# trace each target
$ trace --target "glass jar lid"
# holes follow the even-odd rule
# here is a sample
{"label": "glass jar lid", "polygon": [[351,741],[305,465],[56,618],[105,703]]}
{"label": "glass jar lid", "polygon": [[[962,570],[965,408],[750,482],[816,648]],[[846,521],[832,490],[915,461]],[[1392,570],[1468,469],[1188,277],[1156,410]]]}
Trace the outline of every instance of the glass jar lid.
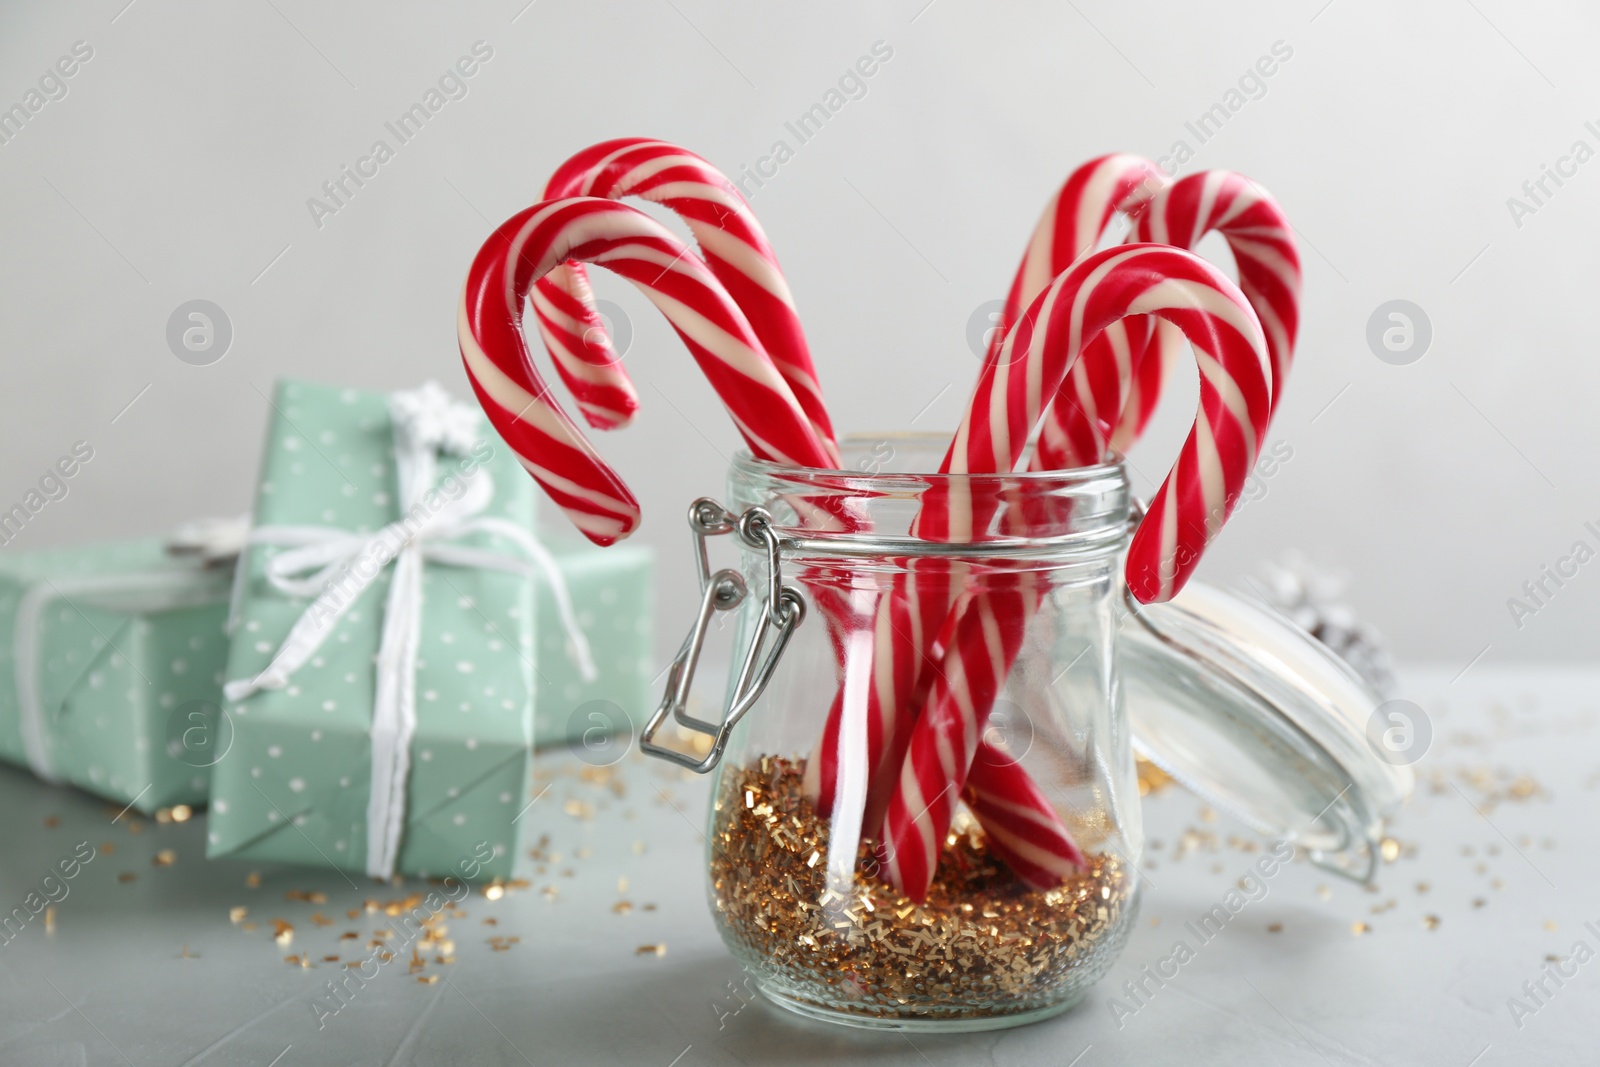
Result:
{"label": "glass jar lid", "polygon": [[1194,581],[1174,601],[1142,606],[1124,593],[1130,615],[1119,636],[1120,671],[1136,750],[1196,794],[1262,832],[1305,847],[1315,863],[1352,879],[1368,882],[1376,871],[1384,822],[1413,791],[1412,769],[1386,760],[1369,743],[1368,723],[1383,699],[1326,646],[1278,614],[1215,587]]}

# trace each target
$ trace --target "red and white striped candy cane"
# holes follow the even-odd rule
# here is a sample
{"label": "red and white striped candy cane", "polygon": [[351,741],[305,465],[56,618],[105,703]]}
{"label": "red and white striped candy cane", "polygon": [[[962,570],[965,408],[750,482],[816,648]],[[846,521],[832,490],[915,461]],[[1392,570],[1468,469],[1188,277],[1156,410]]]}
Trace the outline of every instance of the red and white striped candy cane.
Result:
{"label": "red and white striped candy cane", "polygon": [[539,203],[509,218],[482,246],[469,271],[459,308],[458,339],[469,379],[492,424],[524,466],[581,531],[597,544],[609,544],[630,534],[640,520],[636,498],[563,411],[535,369],[521,330],[522,307],[530,285],[563,263],[576,260],[600,265],[630,280],[664,313],[718,394],[753,452],[759,457],[796,466],[828,466],[832,456],[755,335],[745,315],[703,261],[661,224],[631,207],[605,199],[569,198]]}
{"label": "red and white striped candy cane", "polygon": [[[1069,175],[1040,217],[1012,283],[997,329],[992,333],[988,360],[997,358],[1009,329],[1050,281],[1096,246],[1117,213],[1134,211],[1168,183],[1168,178],[1154,163],[1137,156],[1119,153],[1103,156],[1081,165]],[[960,579],[937,561],[923,561],[924,565],[903,584],[903,595],[909,602],[913,628],[929,641],[938,633],[960,587]],[[1157,320],[1133,317],[1115,322],[1090,342],[1091,349],[1107,349],[1107,357],[1087,360],[1091,365],[1108,363],[1113,353],[1125,363],[1138,364],[1133,354],[1160,340],[1158,351],[1176,350],[1175,340],[1182,340],[1174,328],[1163,325],[1161,335],[1152,336]],[[912,689],[920,694],[927,684],[922,668],[938,659],[928,647],[901,642],[879,654],[912,663]],[[886,787],[892,790],[901,751],[886,750]],[[919,522],[917,533],[937,540],[937,533]],[[1007,763],[998,752],[985,763]],[[1054,813],[1047,806],[1038,812],[1041,820]],[[821,778],[827,780],[827,766],[823,764]],[[902,746],[906,734],[898,733]]]}
{"label": "red and white striped candy cane", "polygon": [[[697,154],[664,141],[627,137],[597,144],[578,152],[559,167],[545,187],[545,198],[600,197],[615,200],[636,195],[677,213],[689,226],[707,266],[747,317],[754,332],[794,394],[830,455],[829,467],[839,465],[834,432],[791,293],[767,237],[743,197],[722,173]],[[637,398],[596,311],[583,266],[572,264],[556,267],[536,284],[533,299],[542,335],[559,372],[592,425],[605,428],[627,424],[637,406]]]}
{"label": "red and white striped candy cane", "polygon": [[[1235,505],[1261,445],[1272,405],[1272,369],[1260,325],[1242,292],[1214,267],[1191,253],[1163,245],[1135,244],[1091,254],[1066,272],[1037,297],[1005,341],[999,356],[986,365],[943,467],[952,474],[1014,470],[1046,406],[1090,341],[1112,322],[1130,315],[1155,315],[1174,323],[1191,342],[1201,369],[1200,409],[1190,435],[1133,539],[1125,568],[1129,589],[1144,603],[1168,599],[1181,589],[1205,548]],[[960,634],[951,641],[910,740],[899,783],[885,818],[882,854],[890,880],[915,900],[925,895],[989,713],[1014,659],[1033,608],[1024,575],[1016,584],[976,592],[958,608]],[[958,478],[922,519],[947,540],[967,540],[987,529],[996,504],[971,498]]]}
{"label": "red and white striped candy cane", "polygon": [[[1192,249],[1208,232],[1218,232],[1227,240],[1238,268],[1239,285],[1262,323],[1273,372],[1274,398],[1280,395],[1291,364],[1298,325],[1301,272],[1291,224],[1273,198],[1248,178],[1228,171],[1209,171],[1187,176],[1161,190],[1136,212],[1131,240],[1156,242]],[[1097,423],[1115,425],[1109,446],[1120,451],[1136,439],[1153,409],[1169,360],[1163,357],[1143,361],[1137,346],[1131,346],[1114,361],[1083,359],[1074,366],[1046,416],[1030,469],[1055,470],[1102,461],[1105,438]],[[1123,364],[1124,358],[1134,364],[1132,375]]]}

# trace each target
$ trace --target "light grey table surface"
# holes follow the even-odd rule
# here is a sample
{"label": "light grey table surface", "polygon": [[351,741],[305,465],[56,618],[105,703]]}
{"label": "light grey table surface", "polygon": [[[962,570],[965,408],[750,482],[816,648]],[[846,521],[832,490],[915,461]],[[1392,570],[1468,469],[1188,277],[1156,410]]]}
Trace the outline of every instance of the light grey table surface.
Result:
{"label": "light grey table surface", "polygon": [[[1210,909],[1249,866],[1252,834],[1172,788],[1146,800],[1148,881],[1136,933],[1109,976],[1070,1014],[1026,1028],[956,1036],[877,1034],[808,1022],[754,998],[715,935],[705,901],[701,830],[708,783],[631,755],[610,781],[585,780],[566,753],[540,757],[552,786],[526,815],[555,858],[530,886],[493,901],[474,893],[447,922],[458,962],[425,967],[433,985],[408,974],[404,953],[332,1015],[314,1006],[341,969],[324,954],[354,958],[383,917],[346,911],[428,887],[391,888],[321,870],[260,866],[260,886],[246,886],[252,865],[203,859],[203,817],[178,825],[112,818],[106,803],[0,770],[0,901],[9,911],[83,841],[101,850],[71,882],[48,933],[40,919],[0,948],[0,1065],[31,1065],[636,1064],[659,1067],[757,1063],[910,1065],[1429,1064],[1597,1063],[1600,962],[1563,962],[1561,984],[1546,976],[1547,959],[1600,949],[1597,851],[1600,750],[1595,749],[1598,670],[1494,671],[1480,665],[1452,683],[1449,671],[1406,671],[1404,694],[1429,710],[1435,738],[1419,769],[1419,791],[1392,829],[1403,849],[1369,892],[1296,862],[1206,945],[1184,932],[1184,922]],[[1196,956],[1131,1014],[1112,1010],[1125,982],[1169,953],[1180,936],[1196,947]],[[272,919],[294,925],[290,946],[273,942]],[[246,907],[253,932],[229,919],[234,907]],[[1523,984],[1543,979],[1547,993],[1530,1000]],[[284,961],[304,952],[318,962],[308,970]],[[286,899],[286,893],[320,893],[326,903]],[[660,943],[665,954],[638,955],[638,946]],[[1510,997],[1534,1009],[1512,1016]]]}

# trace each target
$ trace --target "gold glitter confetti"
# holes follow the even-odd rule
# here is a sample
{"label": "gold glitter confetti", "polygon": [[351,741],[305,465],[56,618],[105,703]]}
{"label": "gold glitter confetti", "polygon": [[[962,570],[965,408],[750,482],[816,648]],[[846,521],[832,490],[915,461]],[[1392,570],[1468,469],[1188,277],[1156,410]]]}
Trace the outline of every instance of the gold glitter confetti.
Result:
{"label": "gold glitter confetti", "polygon": [[142,821],[135,819],[130,819],[127,824],[127,828],[130,833],[136,835],[142,833],[144,826]]}
{"label": "gold glitter confetti", "polygon": [[563,806],[563,811],[570,816],[586,821],[592,820],[595,815],[595,808],[593,804],[573,798],[566,801]]}
{"label": "gold glitter confetti", "polygon": [[59,816],[51,815],[43,818],[43,824],[46,828],[51,829],[56,828],[60,822]]}
{"label": "gold glitter confetti", "polygon": [[1472,902],[1472,907],[1475,909],[1481,908],[1486,906],[1488,900],[1481,898],[1474,898]]}
{"label": "gold glitter confetti", "polygon": [[340,956],[337,954],[330,954],[322,956],[323,962],[336,963],[340,961]]}
{"label": "gold glitter confetti", "polygon": [[170,849],[164,849],[159,851],[152,857],[152,866],[170,866],[176,861],[176,854],[174,850]]}
{"label": "gold glitter confetti", "polygon": [[1326,885],[1319,885],[1316,889],[1316,894],[1320,899],[1325,901],[1331,899],[1331,889]]}
{"label": "gold glitter confetti", "polygon": [[281,919],[272,920],[274,931],[273,938],[280,947],[286,947],[292,942],[294,927],[286,921]]}
{"label": "gold glitter confetti", "polygon": [[1384,837],[1380,842],[1380,854],[1384,862],[1393,863],[1399,858],[1401,851],[1401,846],[1399,841],[1392,837]]}
{"label": "gold glitter confetti", "polygon": [[628,891],[629,885],[629,881],[627,877],[619,877],[617,884],[617,890],[619,894],[624,894]]}
{"label": "gold glitter confetti", "polygon": [[641,956],[651,956],[660,957],[666,954],[667,946],[665,942],[650,944],[644,944],[637,947],[635,951],[636,955]]}
{"label": "gold glitter confetti", "polygon": [[631,850],[634,855],[643,855],[647,849],[647,845],[645,841],[641,840],[637,840],[632,843]]}
{"label": "gold glitter confetti", "polygon": [[258,888],[261,884],[261,876],[259,872],[252,871],[246,877],[245,884],[247,888]]}
{"label": "gold glitter confetti", "polygon": [[1547,931],[1554,932],[1558,929],[1558,924],[1553,920],[1546,920],[1543,924],[1543,928]]}
{"label": "gold glitter confetti", "polygon": [[46,907],[44,915],[44,926],[46,934],[54,934],[56,926],[56,910],[55,906],[51,905]]}
{"label": "gold glitter confetti", "polygon": [[114,854],[116,850],[114,842],[106,841],[99,846],[99,853],[107,855]]}
{"label": "gold glitter confetti", "polygon": [[1156,765],[1142,758],[1136,757],[1136,765],[1138,792],[1141,797],[1158,793],[1174,782],[1170,775]]}
{"label": "gold glitter confetti", "polygon": [[1441,921],[1438,915],[1428,914],[1423,917],[1423,924],[1426,929],[1431,931],[1437,929],[1440,925]]}
{"label": "gold glitter confetti", "polygon": [[130,883],[136,880],[137,874],[131,871],[123,871],[118,874],[118,881],[122,883]]}
{"label": "gold glitter confetti", "polygon": [[1431,888],[1430,883],[1425,881],[1417,883],[1415,889],[1418,894],[1427,894]]}
{"label": "gold glitter confetti", "polygon": [[621,915],[631,914],[634,905],[628,900],[620,900],[613,905],[611,910],[615,913]]}
{"label": "gold glitter confetti", "polygon": [[252,932],[258,928],[258,924],[256,923],[248,921],[240,924],[240,929],[245,932]]}
{"label": "gold glitter confetti", "polygon": [[170,811],[171,820],[176,823],[182,823],[188,821],[192,815],[192,810],[188,805],[180,804],[172,807]]}
{"label": "gold glitter confetti", "polygon": [[485,898],[491,901],[496,901],[502,898],[505,892],[504,886],[500,885],[488,885],[483,888],[483,894]]}
{"label": "gold glitter confetti", "polygon": [[416,977],[419,983],[432,985],[439,981],[439,975],[420,975]]}
{"label": "gold glitter confetti", "polygon": [[285,900],[321,904],[327,903],[326,893],[298,890],[290,890],[285,892]]}
{"label": "gold glitter confetti", "polygon": [[310,918],[311,923],[318,927],[327,927],[335,924],[335,921],[319,912],[312,914]]}
{"label": "gold glitter confetti", "polygon": [[1358,921],[1352,923],[1350,928],[1353,935],[1360,936],[1369,933],[1372,929],[1370,925],[1364,922]]}
{"label": "gold glitter confetti", "polygon": [[233,924],[238,925],[244,921],[248,913],[247,908],[240,906],[229,908],[229,919]]}
{"label": "gold glitter confetti", "polygon": [[1283,924],[1280,922],[1273,922],[1266,927],[1267,931],[1274,934],[1281,933],[1283,929]]}
{"label": "gold glitter confetti", "polygon": [[[1121,929],[1133,887],[1114,855],[1090,855],[1090,868],[1055,889],[1043,891],[1026,886],[992,856],[977,824],[958,825],[946,839],[927,899],[919,904],[864,874],[840,892],[830,886],[826,863],[808,864],[812,854],[828,855],[828,823],[817,818],[802,791],[803,763],[768,756],[726,779],[715,808],[711,866],[716,917],[725,936],[769,978],[790,992],[828,987],[818,995],[819,1006],[869,1016],[899,1016],[933,1007],[945,1018],[962,1009],[950,1005],[1012,1003],[1018,1011],[1048,1000],[1075,981]],[[861,843],[857,870],[876,864],[870,842]]]}
{"label": "gold glitter confetti", "polygon": [[159,824],[167,824],[172,821],[171,808],[158,808],[155,814],[155,821]]}

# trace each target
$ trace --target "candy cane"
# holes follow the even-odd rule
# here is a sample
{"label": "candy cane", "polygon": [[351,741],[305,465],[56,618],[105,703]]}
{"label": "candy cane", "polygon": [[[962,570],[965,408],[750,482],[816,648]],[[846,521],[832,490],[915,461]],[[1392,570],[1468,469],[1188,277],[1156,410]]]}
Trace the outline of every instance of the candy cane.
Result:
{"label": "candy cane", "polygon": [[[1247,178],[1226,172],[1205,172],[1164,187],[1145,203],[1131,206],[1136,219],[1131,238],[1191,247],[1214,228],[1227,238],[1239,268],[1240,286],[1263,325],[1272,370],[1274,408],[1290,364],[1297,323],[1300,273],[1290,225],[1275,201]],[[1111,328],[1090,344],[1069,373],[1047,414],[1030,468],[1050,470],[1103,462],[1109,449],[1123,450],[1143,431],[1182,338],[1172,323],[1153,318],[1128,318],[1117,324],[1128,328],[1120,335]],[[980,747],[962,795],[973,808],[996,802],[982,795],[992,774]],[[1082,168],[1064,188],[1082,188],[1091,183],[1082,177],[1095,171],[1097,161]],[[1109,441],[1095,427],[1102,421],[1117,426]],[[1000,793],[1028,791],[1014,783],[994,786]],[[1168,335],[1166,339],[1149,336],[1152,328]],[[1003,666],[1009,671],[1012,655],[1006,655]],[[1028,272],[1019,271],[1019,286]],[[1034,599],[1028,615],[1039,607]]]}
{"label": "candy cane", "polygon": [[[1210,171],[1190,175],[1161,190],[1137,211],[1132,239],[1192,248],[1209,232],[1218,231],[1227,240],[1237,265],[1240,288],[1262,324],[1273,372],[1274,396],[1280,395],[1290,367],[1297,330],[1301,273],[1291,225],[1277,203],[1253,181],[1229,171]],[[1074,366],[1047,414],[1030,469],[1051,470],[1101,462],[1104,435],[1095,424],[1103,421],[1117,426],[1109,444],[1120,451],[1138,437],[1154,405],[1168,361],[1163,356],[1147,362],[1136,344],[1117,351],[1115,361],[1083,359]]]}
{"label": "candy cane", "polygon": [[[764,232],[742,196],[722,173],[696,154],[664,141],[628,137],[596,144],[574,155],[557,169],[545,188],[546,199],[580,196],[614,199],[637,196],[668,208],[687,222],[706,264],[747,317],[755,335],[789,385],[830,455],[829,467],[839,465],[834,433],[790,290]],[[596,310],[583,266],[571,263],[554,269],[536,283],[533,299],[540,329],[555,366],[592,425],[604,428],[625,425],[637,408],[637,398]]]}
{"label": "candy cane", "polygon": [[[1163,245],[1135,244],[1092,254],[1067,271],[1038,296],[1007,337],[997,358],[987,362],[943,467],[951,473],[1013,470],[1046,406],[1093,338],[1127,315],[1156,315],[1173,323],[1189,338],[1201,369],[1200,403],[1193,429],[1131,543],[1125,573],[1130,590],[1144,603],[1168,599],[1180,589],[1236,502],[1260,448],[1272,404],[1272,369],[1262,329],[1242,292],[1218,270],[1193,254]],[[882,857],[890,880],[915,900],[924,897],[988,715],[1018,649],[1030,614],[1028,576],[1020,574],[1016,583],[974,593],[958,610],[957,628],[912,734],[896,790],[885,818]],[[927,503],[918,523],[952,541],[968,540],[985,530],[997,504],[976,498],[955,478],[944,496]]]}
{"label": "candy cane", "polygon": [[[532,364],[521,330],[520,310],[532,283],[566,261],[585,261],[606,267],[636,284],[667,317],[713,385],[755,456],[790,466],[830,467],[833,459],[803,409],[760,345],[742,311],[699,257],[648,216],[608,199],[572,198],[541,203],[510,218],[485,243],[470,269],[460,308],[458,336],[469,379],[492,423],[526,468],[590,539],[604,545],[626,536],[638,525],[638,506],[630,490],[598,456],[552,396]],[[847,678],[871,679],[871,644],[843,641],[860,609],[859,598],[816,587],[812,592],[834,625],[835,646]],[[852,529],[861,527],[848,502],[794,500],[813,528]],[[877,688],[871,687],[866,709],[870,715]]]}
{"label": "candy cane", "polygon": [[628,536],[639,523],[639,508],[631,490],[599,456],[555,400],[534,367],[521,330],[522,305],[531,284],[571,259],[601,265],[633,282],[668,319],[717,392],[753,452],[759,457],[796,466],[828,466],[832,458],[787,384],[765,352],[745,316],[704,262],[662,225],[633,208],[605,199],[569,198],[536,204],[504,222],[481,248],[469,271],[459,310],[458,339],[469,379],[492,424],[528,471],[585,535],[602,546]]}
{"label": "candy cane", "polygon": [[[1111,154],[1094,159],[1074,170],[1044,209],[1016,273],[996,331],[992,333],[989,360],[996,358],[1006,333],[1027,306],[1053,278],[1095,247],[1117,213],[1135,210],[1169,182],[1165,174],[1152,162],[1129,154]],[[939,658],[913,632],[930,642],[939,631],[961,582],[942,565],[924,561],[920,572],[899,583],[898,595],[911,605],[892,645],[879,647],[880,659],[891,660],[896,678],[910,670],[910,679],[898,687],[921,695],[927,684],[925,667]],[[915,704],[902,703],[898,722],[883,723],[872,736],[883,741],[874,764],[883,766],[882,782],[873,790],[886,797],[893,786]],[[822,811],[827,812],[833,773],[833,745],[841,705],[836,701],[825,726],[822,743],[810,762],[812,793]],[[1151,320],[1135,318],[1115,322],[1090,345],[1141,354],[1151,342]],[[1160,352],[1175,351],[1169,331]],[[1037,814],[1044,819],[1047,807]]]}

